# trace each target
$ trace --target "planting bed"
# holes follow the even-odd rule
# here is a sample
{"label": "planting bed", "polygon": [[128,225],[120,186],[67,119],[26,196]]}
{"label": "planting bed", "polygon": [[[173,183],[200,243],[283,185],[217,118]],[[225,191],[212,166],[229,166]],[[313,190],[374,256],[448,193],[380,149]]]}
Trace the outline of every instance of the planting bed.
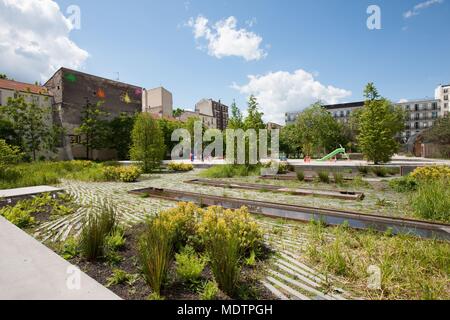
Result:
{"label": "planting bed", "polygon": [[[104,259],[94,262],[90,262],[78,255],[68,261],[76,265],[84,272],[108,288],[122,298],[128,300],[147,300],[152,291],[149,286],[145,281],[140,269],[138,258],[138,252],[137,248],[140,235],[144,232],[145,226],[141,224],[128,229],[125,234],[126,243],[124,247],[116,252],[120,258],[118,262],[114,262]],[[199,293],[202,289],[202,285],[213,278],[211,271],[207,266],[202,274],[202,281],[195,286],[186,285],[177,277],[175,263],[173,260],[169,272],[167,285],[163,288],[161,294],[165,299],[172,300],[196,300],[200,299]],[[241,296],[232,297],[235,299],[274,299],[275,297],[262,285],[260,281],[262,274],[259,270],[265,267],[263,262],[254,267],[247,267],[242,270],[241,277]],[[131,281],[118,284],[108,285],[110,279],[117,268],[124,271],[134,279]],[[220,291],[216,299],[223,300],[233,299]],[[60,248],[55,248],[55,250],[60,252]]]}

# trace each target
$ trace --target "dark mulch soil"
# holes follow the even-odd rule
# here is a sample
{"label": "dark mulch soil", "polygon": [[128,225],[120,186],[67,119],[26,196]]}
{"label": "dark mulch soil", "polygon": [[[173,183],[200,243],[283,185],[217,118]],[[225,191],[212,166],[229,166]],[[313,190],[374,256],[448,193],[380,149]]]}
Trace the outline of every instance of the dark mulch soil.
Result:
{"label": "dark mulch soil", "polygon": [[[131,285],[127,284],[114,285],[109,287],[109,289],[125,300],[146,300],[152,292],[150,287],[145,281],[143,276],[140,272],[137,247],[139,237],[142,233],[144,229],[144,225],[138,225],[126,231],[126,242],[125,247],[118,252],[122,258],[122,261],[114,265],[106,261],[91,262],[79,257],[69,260],[72,264],[76,265],[83,271],[100,283],[106,286],[111,275],[114,269],[119,269],[123,270],[129,274],[139,274],[138,280]],[[237,299],[255,299],[268,300],[274,298],[272,294],[260,284],[258,275],[256,270],[260,270],[264,267],[264,263],[260,262],[255,268],[244,267],[241,273],[241,283]],[[200,296],[198,292],[202,285],[200,282],[197,286],[187,286],[177,279],[174,261],[169,271],[168,282],[160,294],[167,300],[198,300]],[[213,279],[211,271],[207,266],[202,274],[203,282]],[[226,300],[231,299],[221,291],[217,299]]]}

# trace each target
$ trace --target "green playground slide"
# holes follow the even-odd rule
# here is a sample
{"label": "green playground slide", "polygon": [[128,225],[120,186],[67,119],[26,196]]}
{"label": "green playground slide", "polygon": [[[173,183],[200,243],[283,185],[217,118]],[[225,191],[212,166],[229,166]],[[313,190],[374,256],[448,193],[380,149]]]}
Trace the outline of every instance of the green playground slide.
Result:
{"label": "green playground slide", "polygon": [[317,161],[325,161],[329,160],[339,154],[346,154],[346,150],[341,145],[341,147],[335,150],[326,156],[319,160]]}

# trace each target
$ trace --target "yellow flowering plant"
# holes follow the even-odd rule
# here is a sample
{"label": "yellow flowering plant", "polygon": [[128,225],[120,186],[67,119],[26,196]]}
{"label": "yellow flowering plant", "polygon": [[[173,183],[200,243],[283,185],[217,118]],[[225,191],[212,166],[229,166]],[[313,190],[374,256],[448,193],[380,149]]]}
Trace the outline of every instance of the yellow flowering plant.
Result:
{"label": "yellow flowering plant", "polygon": [[411,175],[414,179],[419,180],[430,180],[443,179],[450,180],[450,167],[446,166],[442,166],[434,165],[436,166],[432,166],[420,167],[414,170]]}

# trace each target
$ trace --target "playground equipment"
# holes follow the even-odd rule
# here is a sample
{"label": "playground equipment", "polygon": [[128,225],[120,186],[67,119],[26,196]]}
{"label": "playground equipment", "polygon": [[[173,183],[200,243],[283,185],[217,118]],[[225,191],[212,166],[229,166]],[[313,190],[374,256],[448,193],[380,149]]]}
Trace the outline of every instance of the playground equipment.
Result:
{"label": "playground equipment", "polygon": [[325,161],[329,160],[333,158],[339,154],[343,154],[344,157],[348,159],[348,155],[346,154],[346,150],[341,145],[340,148],[337,149],[332,152],[321,159],[320,159],[316,161]]}

